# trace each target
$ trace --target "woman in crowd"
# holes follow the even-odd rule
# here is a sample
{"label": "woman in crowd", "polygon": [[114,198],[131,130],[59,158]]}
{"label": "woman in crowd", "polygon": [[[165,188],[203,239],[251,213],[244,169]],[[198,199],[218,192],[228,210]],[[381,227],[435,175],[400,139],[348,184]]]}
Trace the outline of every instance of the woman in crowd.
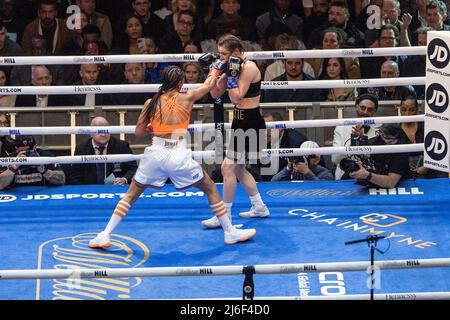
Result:
{"label": "woman in crowd", "polygon": [[143,24],[140,18],[133,14],[131,14],[126,17],[125,22],[122,29],[123,33],[120,35],[115,47],[114,52],[121,54],[142,54],[142,49],[140,49],[138,44],[142,40],[137,40],[143,38]]}
{"label": "woman in crowd", "polygon": [[[339,80],[348,79],[345,66],[345,62],[343,58],[328,58],[323,60],[323,65],[322,69],[325,71],[322,74],[321,79],[326,80]],[[356,88],[332,88],[330,89],[324,89],[324,95],[323,100],[330,101],[354,101],[357,96],[357,92]]]}
{"label": "woman in crowd", "polygon": [[[15,105],[16,96],[14,95],[0,95],[0,107],[6,108],[10,107],[14,107]],[[0,68],[0,87],[3,87],[8,85],[8,73],[5,68]]]}

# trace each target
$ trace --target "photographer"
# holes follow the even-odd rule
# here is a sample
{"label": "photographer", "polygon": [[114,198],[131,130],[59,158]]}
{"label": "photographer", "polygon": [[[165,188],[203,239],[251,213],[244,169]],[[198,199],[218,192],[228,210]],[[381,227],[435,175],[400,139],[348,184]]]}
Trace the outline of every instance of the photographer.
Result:
{"label": "photographer", "polygon": [[[332,180],[334,179],[333,175],[330,170],[323,166],[319,164],[321,160],[320,156],[316,155],[311,155],[307,156],[303,156],[292,158],[287,158],[287,165],[278,173],[270,181],[287,181],[310,180]],[[318,148],[319,146],[316,142],[310,141],[306,141],[301,144],[300,148]]]}
{"label": "photographer", "polygon": [[[400,179],[409,177],[409,162],[408,153],[395,153],[391,154],[372,154],[367,158],[362,156],[359,161],[354,162],[348,159],[344,159],[340,166],[343,167],[349,172],[349,176],[368,186],[376,186],[389,189],[396,187]],[[368,140],[368,145],[394,145],[399,143],[403,138],[404,133],[398,125],[389,124],[385,124],[377,129],[377,136]]]}
{"label": "photographer", "polygon": [[[7,169],[0,167],[0,171],[5,170],[0,173],[0,191],[10,186],[24,186],[47,185],[65,185],[65,175],[61,168],[57,165],[43,165],[31,166],[9,165]],[[20,136],[15,139],[8,137],[4,138],[2,147],[3,151],[2,157],[15,157],[19,158],[24,157],[38,157],[42,156],[47,157],[53,157],[51,153],[36,147],[36,142],[32,136]]]}
{"label": "photographer", "polygon": [[[334,131],[333,142],[333,147],[367,145],[368,139],[375,137],[375,125],[359,125],[354,127],[346,126],[337,126]],[[355,106],[356,116],[359,118],[363,118],[374,117],[378,109],[378,98],[372,94],[365,93],[360,95],[359,95],[355,101]],[[345,171],[340,168],[340,161],[345,158],[345,155],[338,154],[331,155],[332,162],[336,166],[335,173],[335,180],[348,179],[348,175],[344,175]]]}

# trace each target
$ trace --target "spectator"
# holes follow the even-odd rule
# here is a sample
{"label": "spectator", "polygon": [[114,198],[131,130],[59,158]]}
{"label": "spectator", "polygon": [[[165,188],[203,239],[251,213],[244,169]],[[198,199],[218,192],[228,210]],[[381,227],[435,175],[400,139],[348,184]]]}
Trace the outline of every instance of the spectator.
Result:
{"label": "spectator", "polygon": [[19,56],[23,55],[23,51],[21,47],[16,43],[9,39],[7,35],[8,31],[3,22],[0,19],[0,56]]}
{"label": "spectator", "polygon": [[162,7],[157,10],[154,11],[154,13],[162,19],[164,20],[165,18],[173,13],[172,9],[174,2],[173,0],[163,0],[163,4]]}
{"label": "spectator", "polygon": [[[322,44],[320,48],[325,50],[332,49],[337,49],[341,48],[343,43],[346,36],[345,32],[341,29],[333,27],[331,27],[324,30],[322,34]],[[349,78],[354,79],[359,79],[361,76],[359,60],[357,57],[350,57],[344,58],[345,64],[346,72]],[[314,77],[319,78],[323,71],[323,58],[307,58],[306,61],[311,65],[314,70]]]}
{"label": "spectator", "polygon": [[305,14],[303,26],[303,39],[308,39],[308,37],[314,29],[318,28],[322,25],[326,24],[328,19],[329,1],[327,0],[313,0],[313,5],[311,13],[308,15]]}
{"label": "spectator", "polygon": [[[303,142],[307,141],[309,139],[298,131],[294,129],[266,129],[267,139],[267,149],[292,148],[299,148]],[[267,169],[268,165],[262,166],[260,163],[260,170],[262,181],[270,181],[275,174],[279,173],[282,169],[286,167],[288,163],[286,157],[279,157],[270,159],[270,169]],[[263,115],[265,122],[279,122],[284,120],[279,112],[265,112]]]}
{"label": "spectator", "polygon": [[[321,157],[317,155],[312,154],[307,156],[301,156],[288,159],[288,164],[278,173],[270,181],[284,181],[319,180],[334,180],[333,175],[330,170],[320,164]],[[319,148],[319,146],[316,142],[312,141],[306,141],[301,144],[300,148]]]}
{"label": "spectator", "polygon": [[101,33],[101,40],[111,49],[113,36],[111,23],[109,17],[99,12],[96,12],[96,0],[76,0],[76,4],[80,7],[81,11],[86,14],[89,24],[95,25],[100,29]]}
{"label": "spectator", "polygon": [[[339,147],[352,145],[363,144],[370,138],[374,137],[376,133],[374,125],[367,125],[363,126],[359,125],[354,127],[348,126],[339,126],[334,129],[333,147]],[[358,96],[355,102],[356,117],[360,118],[374,117],[378,108],[378,100],[376,96],[366,93]],[[335,179],[339,180],[348,178],[348,173],[345,177],[344,172],[340,167],[340,161],[346,157],[340,154],[332,154],[331,159],[335,167]]]}
{"label": "spectator", "polygon": [[[357,171],[348,173],[350,177],[367,186],[386,188],[388,189],[395,188],[401,179],[409,177],[409,162],[407,153],[393,153],[391,154],[372,154],[368,156],[368,160],[371,164],[371,168],[364,167],[360,160],[357,164],[359,168]],[[376,136],[369,140],[368,144],[372,146],[379,145],[397,145],[403,135],[403,131],[398,125],[390,124],[385,124],[378,128]]]}
{"label": "spectator", "polygon": [[417,42],[416,38],[414,36],[419,28],[428,27],[428,23],[426,19],[427,11],[427,6],[430,2],[430,0],[415,0],[415,6],[417,8],[413,11],[411,24],[409,26],[409,30],[412,35],[411,40],[411,44],[414,45],[418,45]]}
{"label": "spectator", "polygon": [[23,17],[19,15],[16,4],[16,0],[0,0],[0,22],[3,22],[4,26],[8,29],[8,36],[10,40],[19,44],[20,44],[22,37],[23,31],[27,22]]}
{"label": "spectator", "polygon": [[[63,96],[57,95],[37,95],[17,95],[15,107],[39,107],[39,108],[51,106],[62,106],[64,103]],[[53,83],[53,78],[49,70],[46,66],[42,65],[33,65],[31,73],[31,86],[51,86]]]}
{"label": "spectator", "polygon": [[286,25],[290,30],[292,34],[296,36],[299,40],[303,40],[303,31],[302,29],[303,19],[297,15],[292,13],[291,6],[293,1],[289,0],[273,0],[273,8],[269,11],[259,16],[256,20],[256,29],[261,46],[265,47],[266,31],[272,28],[272,23],[282,23]]}
{"label": "spectator", "polygon": [[316,48],[320,47],[321,43],[320,42],[322,38],[321,36],[323,31],[324,30],[330,27],[340,28],[346,33],[346,37],[343,42],[343,47],[359,48],[364,47],[364,35],[356,26],[350,19],[350,13],[347,5],[345,1],[339,1],[335,0],[330,3],[328,14],[328,19],[327,23],[316,29],[312,31],[308,38],[307,47],[310,48]]}
{"label": "spectator", "polygon": [[[72,165],[70,176],[70,184],[80,185],[81,184],[109,184],[122,185],[130,183],[137,169],[137,165],[135,161],[129,161],[131,162],[113,163],[81,164],[76,164]],[[120,140],[113,137],[108,134],[93,134],[88,140],[77,145],[75,151],[74,155],[100,155],[123,154],[132,154],[129,144],[125,141]],[[91,126],[110,126],[109,122],[104,117],[97,117],[91,120]]]}
{"label": "spectator", "polygon": [[167,33],[175,33],[180,26],[179,21],[179,17],[180,13],[184,11],[188,11],[192,12],[193,16],[193,23],[191,32],[193,37],[199,39],[204,39],[204,23],[202,17],[198,15],[196,4],[195,0],[174,0],[175,4],[172,8],[173,8],[172,13],[164,18],[165,27],[164,27]]}
{"label": "spectator", "polygon": [[[205,80],[205,76],[203,72],[202,68],[199,63],[195,62],[188,62],[183,64],[182,68],[184,72],[185,76],[184,81],[187,84],[203,83]],[[197,100],[197,103],[212,103],[214,102],[212,98],[209,94],[205,94],[201,99]]]}
{"label": "spectator", "polygon": [[64,44],[70,40],[71,35],[64,20],[57,18],[57,5],[55,0],[39,0],[37,13],[38,17],[26,26],[21,43],[24,50],[27,55],[32,55],[32,38],[37,35],[42,35],[46,39],[48,50],[52,55],[59,55]]}
{"label": "spectator", "polygon": [[193,30],[195,27],[195,16],[193,12],[189,10],[179,11],[177,15],[178,18],[176,31],[167,33],[162,39],[159,48],[159,53],[183,53],[184,44],[192,39],[197,40],[193,35]]}
{"label": "spectator", "polygon": [[[0,190],[3,190],[9,187],[20,186],[53,185],[65,185],[65,174],[59,165],[50,164],[52,165],[23,166],[17,165],[11,165],[7,167],[7,169],[0,173]],[[19,136],[14,139],[8,137],[4,140],[6,157],[15,157],[20,158],[25,157],[54,157],[54,155],[48,151],[43,150],[37,147],[35,140],[32,136]],[[5,169],[0,167],[1,170]]]}
{"label": "spectator", "polygon": [[[264,102],[307,102],[320,101],[321,90],[310,89],[306,90],[302,89],[281,89],[275,90],[271,89],[265,91],[264,96]],[[315,79],[308,75],[303,72],[303,63],[304,59],[288,59],[284,60],[285,72],[281,75],[271,80],[273,81],[309,81]]]}
{"label": "spectator", "polygon": [[[320,79],[329,80],[341,80],[348,79],[345,66],[345,62],[344,58],[328,58],[324,60],[322,69],[325,71]],[[330,101],[354,101],[357,96],[357,92],[356,88],[332,88],[330,89],[323,89],[324,93],[323,100]]]}
{"label": "spectator", "polygon": [[240,0],[220,0],[220,6],[221,12],[219,16],[213,19],[207,27],[206,38],[209,39],[218,39],[222,35],[226,34],[231,33],[233,29],[237,28],[242,31],[240,32],[242,40],[249,40],[253,41],[257,40],[256,37],[256,31],[254,26],[249,19],[246,18],[239,14],[240,6]]}
{"label": "spectator", "polygon": [[[412,86],[408,85],[409,86],[399,86],[377,87],[373,87],[363,90],[363,92],[367,92],[377,96],[379,101],[392,100],[399,100],[405,96],[415,96],[415,91]],[[400,77],[400,72],[397,63],[391,60],[386,60],[382,65],[380,71],[380,77],[389,79],[390,78],[396,78]]]}
{"label": "spectator", "polygon": [[143,24],[143,34],[151,36],[156,42],[158,44],[164,34],[166,33],[164,21],[157,15],[150,11],[152,2],[149,0],[132,0],[131,3],[133,9],[133,13],[140,18]]}
{"label": "spectator", "polygon": [[98,34],[98,39],[100,39],[101,31],[94,25],[88,24],[88,20],[86,14],[82,12],[76,14],[76,19],[79,19],[80,24],[75,23],[75,27],[72,31],[70,40],[61,48],[61,55],[79,55],[82,49],[84,39],[83,34]]}
{"label": "spectator", "polygon": [[200,53],[202,52],[201,45],[197,40],[192,39],[184,43],[183,53]]}
{"label": "spectator", "polygon": [[[405,12],[402,17],[403,22],[399,20],[401,13],[401,9],[399,0],[384,0],[381,8],[382,18],[383,24],[392,24],[398,29],[400,33],[399,37],[400,41],[400,46],[410,46],[410,35],[408,35],[408,28],[411,22],[412,18],[411,14]],[[367,46],[371,45],[366,41]]]}
{"label": "spectator", "polygon": [[[109,95],[111,105],[143,105],[146,100],[150,98],[152,94],[145,92],[138,93],[127,93],[113,94]],[[145,63],[126,63],[124,66],[124,72],[125,80],[123,83],[127,85],[130,84],[137,85],[144,84]]]}
{"label": "spectator", "polygon": [[[92,90],[94,93],[78,94],[70,95],[67,100],[67,104],[70,106],[90,106],[105,105],[107,100],[106,95],[102,94],[95,94],[95,89],[94,87]],[[79,73],[81,80],[73,85],[80,86],[94,86],[99,84],[98,80],[100,71],[100,67],[96,64],[81,64],[80,66]],[[85,89],[89,92],[91,92],[91,90]]]}
{"label": "spectator", "polygon": [[139,48],[138,41],[143,41],[138,39],[143,38],[143,23],[141,19],[137,15],[131,14],[125,17],[123,26],[122,33],[118,39],[118,41],[114,50],[116,53],[123,54],[139,54],[143,53],[141,48]]}
{"label": "spectator", "polygon": [[446,24],[445,22],[447,18],[447,9],[446,4],[439,0],[431,0],[429,4],[427,5],[426,10],[426,19],[428,26],[438,31],[450,31],[450,25]]}
{"label": "spectator", "polygon": [[[16,96],[14,95],[0,95],[0,107],[3,108],[8,108],[13,107],[15,106]],[[8,85],[8,73],[5,67],[0,67],[0,87],[3,87]]]}
{"label": "spectator", "polygon": [[[277,36],[275,42],[275,51],[299,50],[298,42],[295,36],[284,33]],[[285,69],[283,60],[279,59],[280,60],[276,60],[265,69],[264,78],[265,81],[269,81],[285,73]],[[305,59],[303,67],[303,73],[307,74],[313,78],[315,78],[314,71],[309,63]]]}
{"label": "spectator", "polygon": [[[361,77],[366,79],[371,78],[379,78],[380,74],[381,65],[387,60],[391,60],[397,63],[399,67],[400,73],[403,69],[403,61],[407,58],[403,56],[380,56],[378,57],[360,57],[360,63]],[[381,27],[379,37],[374,46],[375,47],[385,48],[392,47],[397,47],[399,43],[399,32],[397,28],[392,25],[388,24]]]}
{"label": "spectator", "polygon": [[[162,83],[162,78],[164,69],[170,64],[166,62],[149,62],[145,64],[144,83],[157,84]],[[145,43],[145,48],[143,48],[142,53],[149,54],[154,54],[157,52],[158,48],[154,39],[149,36],[145,36],[141,42]],[[188,41],[186,44],[190,43]]]}
{"label": "spectator", "polygon": [[[429,178],[448,177],[446,173],[430,169],[423,166],[423,152],[413,152],[409,154],[409,165],[411,176],[419,178]],[[400,142],[400,144],[419,143],[424,143],[424,122],[407,122],[400,125],[404,133]],[[418,114],[419,108],[417,99],[413,96],[407,96],[402,98],[399,108],[400,114],[402,116],[412,116]]]}
{"label": "spectator", "polygon": [[[406,57],[403,66],[403,77],[425,77],[426,63],[426,55],[410,55]],[[427,32],[434,30],[430,27],[419,27],[416,32],[416,37],[414,42],[419,46],[427,46]],[[424,99],[425,91],[425,85],[417,85],[413,87],[415,88],[417,99]]]}
{"label": "spectator", "polygon": [[[10,81],[11,85],[16,86],[28,86],[32,85],[32,65],[17,65],[12,68],[10,77]],[[32,56],[49,56],[48,48],[46,42],[46,40],[43,36],[37,35],[32,38]],[[52,78],[54,84],[61,84],[62,79],[60,79],[62,67],[58,64],[45,66],[50,71]]]}

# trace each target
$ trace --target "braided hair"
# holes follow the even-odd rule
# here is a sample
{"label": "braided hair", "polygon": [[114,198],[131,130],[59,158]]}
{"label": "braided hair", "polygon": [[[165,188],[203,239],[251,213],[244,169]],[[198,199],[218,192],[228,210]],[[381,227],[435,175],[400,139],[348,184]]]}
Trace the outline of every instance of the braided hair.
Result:
{"label": "braided hair", "polygon": [[179,67],[174,65],[172,65],[165,68],[162,79],[162,84],[159,88],[158,92],[152,98],[149,106],[145,115],[147,120],[150,121],[154,118],[158,107],[159,107],[160,121],[162,116],[162,107],[160,102],[160,98],[162,94],[167,92],[177,87],[177,86],[184,78],[184,74],[183,70]]}

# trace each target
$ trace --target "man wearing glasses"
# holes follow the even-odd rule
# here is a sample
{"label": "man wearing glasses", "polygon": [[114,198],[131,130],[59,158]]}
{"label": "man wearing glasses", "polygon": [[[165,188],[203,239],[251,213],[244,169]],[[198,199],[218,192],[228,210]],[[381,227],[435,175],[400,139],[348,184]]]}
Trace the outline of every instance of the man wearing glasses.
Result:
{"label": "man wearing glasses", "polygon": [[195,17],[194,13],[190,10],[184,10],[179,12],[179,13],[176,25],[176,29],[174,33],[169,33],[165,35],[162,39],[160,43],[159,49],[159,53],[184,53],[184,45],[187,41],[192,40],[198,40],[193,37],[192,33],[195,27],[194,21]]}
{"label": "man wearing glasses", "polygon": [[[339,126],[334,129],[333,147],[337,147],[366,144],[367,140],[376,136],[375,125],[359,125],[354,127],[348,126]],[[374,117],[378,108],[378,98],[372,94],[366,93],[359,95],[355,102],[356,117],[363,118]],[[340,168],[340,161],[345,158],[345,155],[339,154],[333,154],[331,157],[332,161],[336,167],[335,175],[335,179],[338,180],[349,178],[348,175],[344,175],[345,171]]]}

